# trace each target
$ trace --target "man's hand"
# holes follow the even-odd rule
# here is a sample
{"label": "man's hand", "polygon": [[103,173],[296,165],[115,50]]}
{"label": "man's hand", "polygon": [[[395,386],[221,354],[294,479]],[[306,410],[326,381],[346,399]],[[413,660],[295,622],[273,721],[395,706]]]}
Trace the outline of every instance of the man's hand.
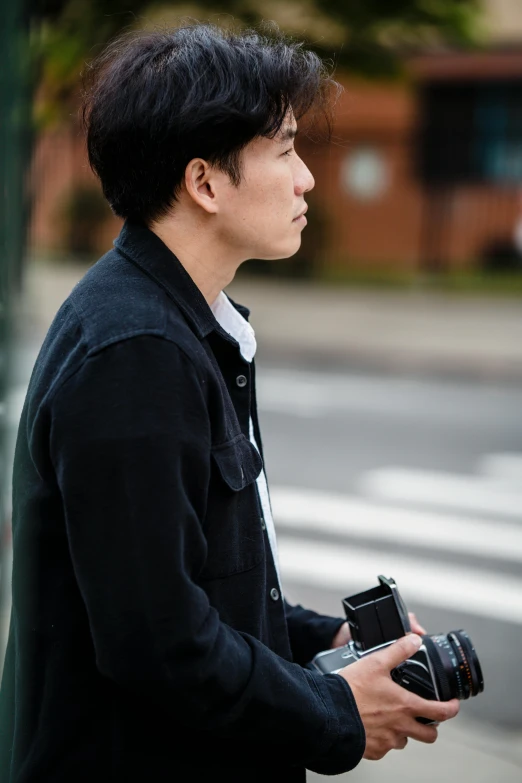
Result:
{"label": "man's hand", "polygon": [[373,653],[346,667],[338,672],[349,684],[355,699],[366,734],[366,746],[364,758],[372,760],[381,759],[390,749],[403,749],[409,737],[425,743],[434,743],[437,737],[437,727],[418,723],[416,717],[424,717],[437,722],[442,722],[455,716],[459,710],[459,701],[455,699],[445,702],[426,700],[408,691],[391,680],[390,671],[409,657],[419,648],[421,641],[418,636],[409,634],[384,649]]}
{"label": "man's hand", "polygon": [[426,635],[427,633],[423,626],[421,626],[417,619],[415,614],[411,612],[408,613],[412,633],[420,635]]}
{"label": "man's hand", "polygon": [[[349,626],[347,622],[346,622],[341,625],[332,641],[331,647],[330,649],[346,645],[351,639],[351,635]],[[409,612],[409,616],[412,633],[423,635],[427,633],[425,629],[420,625],[414,613]]]}
{"label": "man's hand", "polygon": [[345,645],[351,640],[351,636],[349,627],[348,622],[344,622],[340,627],[332,641],[330,649],[334,649]]}

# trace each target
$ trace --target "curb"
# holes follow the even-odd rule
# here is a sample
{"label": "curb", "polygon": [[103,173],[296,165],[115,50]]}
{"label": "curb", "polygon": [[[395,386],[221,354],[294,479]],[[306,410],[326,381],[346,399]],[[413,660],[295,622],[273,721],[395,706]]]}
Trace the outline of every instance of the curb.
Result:
{"label": "curb", "polygon": [[428,379],[463,381],[474,381],[482,383],[504,383],[522,386],[522,365],[497,359],[484,359],[479,362],[474,362],[467,357],[458,359],[446,357],[429,357],[423,354],[399,351],[393,352],[381,352],[370,349],[341,349],[326,345],[321,348],[282,342],[276,343],[263,338],[261,330],[257,330],[258,344],[256,359],[261,364],[289,367],[305,364],[312,369],[330,371],[346,371],[373,374],[417,376]]}

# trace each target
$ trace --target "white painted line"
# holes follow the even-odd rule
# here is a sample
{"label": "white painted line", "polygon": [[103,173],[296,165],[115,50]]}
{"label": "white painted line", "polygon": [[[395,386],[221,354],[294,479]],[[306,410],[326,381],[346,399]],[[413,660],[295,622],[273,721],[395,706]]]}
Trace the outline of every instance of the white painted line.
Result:
{"label": "white painted line", "polygon": [[326,407],[322,404],[316,404],[308,399],[298,397],[293,399],[264,400],[258,407],[264,412],[295,416],[305,418],[314,418],[321,417],[331,409]]}
{"label": "white painted line", "polygon": [[399,502],[416,503],[431,507],[449,508],[472,513],[476,512],[498,516],[506,516],[522,522],[522,491],[496,479],[490,479],[486,477],[460,476],[450,473],[397,468],[385,468],[372,471],[363,476],[360,482],[360,486],[363,493],[377,498]]}
{"label": "white painted line", "polygon": [[328,391],[321,386],[315,383],[304,381],[299,385],[296,381],[292,384],[284,383],[274,383],[270,380],[265,379],[257,382],[257,391],[260,409],[272,412],[313,418],[324,413],[334,401],[328,399]]}
{"label": "white painted line", "polygon": [[[406,604],[419,603],[455,611],[522,625],[522,579],[429,560],[421,560],[354,547],[343,547],[319,542],[278,536],[278,548],[283,584],[293,581],[332,590],[339,591],[339,607],[343,597],[376,585],[379,573],[395,579]],[[431,629],[435,632],[445,629]]]}
{"label": "white painted line", "polygon": [[10,545],[3,548],[0,564],[0,569],[5,568],[7,573],[0,576],[3,586],[9,586],[1,597],[0,606],[0,673],[2,669],[9,632],[11,612],[11,586],[12,564],[12,548]]}
{"label": "white painted line", "polygon": [[483,474],[495,478],[509,482],[516,486],[522,491],[522,453],[498,453],[485,455],[479,462],[479,471]]}
{"label": "white painted line", "polygon": [[277,529],[293,528],[305,531],[310,530],[349,537],[361,537],[386,542],[395,542],[413,546],[446,550],[477,556],[495,557],[507,561],[522,563],[522,525],[480,520],[379,506],[357,498],[303,488],[276,486],[271,488],[271,498]]}
{"label": "white painted line", "polygon": [[25,400],[27,389],[27,385],[20,385],[7,391],[5,406],[7,414],[7,421],[10,426],[18,427],[19,422]]}
{"label": "white painted line", "polygon": [[263,367],[258,371],[257,382],[258,404],[262,410],[293,415],[321,416],[345,412],[394,416],[410,421],[415,418],[423,419],[429,409],[431,419],[446,424],[455,424],[459,429],[473,427],[478,423],[488,427],[496,421],[506,421],[513,417],[522,403],[522,394],[519,389],[505,388],[489,385],[474,386],[471,394],[469,384],[450,383],[389,376],[378,378],[369,375],[320,372]]}

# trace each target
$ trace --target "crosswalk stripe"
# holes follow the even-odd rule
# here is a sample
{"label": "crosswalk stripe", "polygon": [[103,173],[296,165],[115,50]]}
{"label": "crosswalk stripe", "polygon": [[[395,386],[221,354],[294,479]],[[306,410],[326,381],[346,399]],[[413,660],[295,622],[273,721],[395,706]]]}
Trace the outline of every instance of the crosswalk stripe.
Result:
{"label": "crosswalk stripe", "polygon": [[460,428],[472,426],[495,413],[502,422],[504,412],[515,411],[520,405],[522,395],[519,389],[489,385],[474,386],[471,395],[469,385],[429,379],[386,376],[385,380],[367,374],[353,373],[317,372],[299,369],[286,369],[263,366],[258,374],[257,384],[258,402],[261,409],[274,413],[319,417],[349,413],[388,415],[411,421],[415,418],[425,419],[428,409],[430,422],[439,421],[445,426],[453,424]]}
{"label": "crosswalk stripe", "polygon": [[522,488],[513,487],[502,481],[478,476],[461,476],[444,472],[434,472],[390,467],[370,471],[361,478],[359,485],[364,494],[377,498],[395,502],[418,503],[428,506],[509,517],[522,522]]}
{"label": "crosswalk stripe", "polygon": [[522,491],[522,453],[499,453],[483,455],[479,463],[479,471],[484,474],[504,481],[511,482]]}
{"label": "crosswalk stripe", "polygon": [[23,407],[27,390],[27,385],[20,385],[10,389],[7,395],[5,407],[7,415],[8,424],[12,427],[17,427]]}
{"label": "crosswalk stripe", "polygon": [[491,521],[478,520],[379,506],[357,498],[303,488],[276,486],[271,489],[271,499],[277,528],[282,530],[290,528],[315,531],[319,533],[371,539],[408,545],[454,551],[468,555],[494,557],[508,561],[522,563],[522,526]]}
{"label": "crosswalk stripe", "polygon": [[[346,596],[375,586],[379,574],[394,578],[407,606],[414,608],[417,603],[500,620],[518,625],[522,624],[522,580],[514,577],[428,560],[421,561],[392,553],[387,554],[357,547],[346,547],[280,536],[278,540],[278,546],[283,585],[291,581],[339,591],[339,601]],[[431,633],[451,629],[429,629]]]}

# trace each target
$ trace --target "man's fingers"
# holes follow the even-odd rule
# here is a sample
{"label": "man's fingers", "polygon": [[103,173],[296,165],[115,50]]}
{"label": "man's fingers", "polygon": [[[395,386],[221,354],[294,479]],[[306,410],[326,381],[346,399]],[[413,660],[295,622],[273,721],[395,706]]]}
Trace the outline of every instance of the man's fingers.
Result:
{"label": "man's fingers", "polygon": [[456,716],[460,708],[460,703],[456,698],[450,701],[444,702],[428,700],[423,699],[412,694],[412,698],[409,705],[411,711],[417,717],[423,717],[438,722],[442,722],[450,719]]}
{"label": "man's fingers", "polygon": [[422,643],[421,638],[415,634],[408,634],[381,651],[374,652],[371,657],[385,667],[388,672],[397,666],[411,656],[418,650]]}
{"label": "man's fingers", "polygon": [[412,632],[418,634],[423,635],[428,634],[426,630],[418,621],[415,614],[409,611],[409,616],[410,624]]}
{"label": "man's fingers", "polygon": [[438,734],[437,728],[434,726],[430,726],[419,723],[414,720],[408,726],[407,731],[407,735],[411,738],[421,742],[431,744],[436,741]]}

